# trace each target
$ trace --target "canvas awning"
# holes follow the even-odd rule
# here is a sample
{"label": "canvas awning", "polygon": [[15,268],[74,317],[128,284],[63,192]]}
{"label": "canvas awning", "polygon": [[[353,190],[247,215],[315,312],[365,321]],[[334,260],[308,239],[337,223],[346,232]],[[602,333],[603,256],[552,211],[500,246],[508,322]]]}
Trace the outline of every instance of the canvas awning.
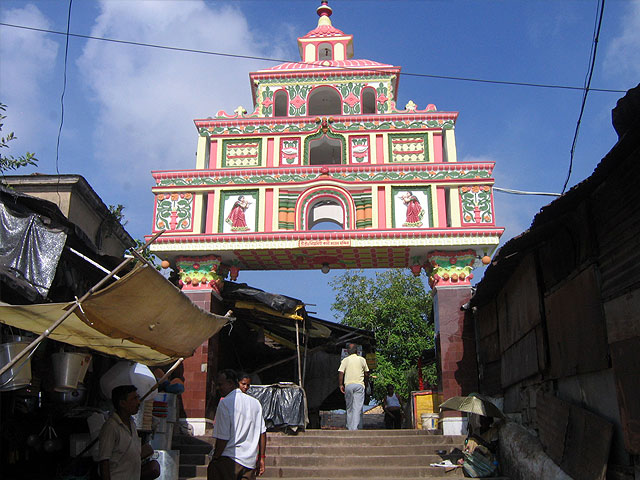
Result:
{"label": "canvas awning", "polygon": [[[208,313],[198,307],[157,271],[146,265],[139,265],[126,275],[108,287],[90,296],[58,327],[49,335],[50,339],[80,347],[85,347],[148,365],[163,365],[179,358],[191,356],[197,347],[220,330],[231,318]],[[54,322],[60,318],[73,303],[22,305],[0,305],[0,323],[36,333],[41,334]]]}

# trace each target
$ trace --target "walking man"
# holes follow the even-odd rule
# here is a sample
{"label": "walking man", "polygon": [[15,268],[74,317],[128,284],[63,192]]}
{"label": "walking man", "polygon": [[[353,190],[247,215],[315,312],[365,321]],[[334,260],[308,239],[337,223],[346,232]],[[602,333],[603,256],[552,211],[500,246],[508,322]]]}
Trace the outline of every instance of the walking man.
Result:
{"label": "walking man", "polygon": [[362,429],[362,417],[366,386],[369,380],[369,370],[365,359],[357,355],[357,347],[353,342],[347,345],[348,356],[343,359],[338,370],[338,380],[341,392],[345,395],[346,409],[346,425],[348,430],[353,430]]}
{"label": "walking man", "polygon": [[208,480],[253,480],[265,471],[266,428],[263,417],[261,404],[258,400],[242,392],[238,386],[237,374],[232,370],[223,370],[218,375],[216,385],[222,398],[219,403],[215,418],[213,437],[216,438],[213,457],[208,467],[207,474]]}

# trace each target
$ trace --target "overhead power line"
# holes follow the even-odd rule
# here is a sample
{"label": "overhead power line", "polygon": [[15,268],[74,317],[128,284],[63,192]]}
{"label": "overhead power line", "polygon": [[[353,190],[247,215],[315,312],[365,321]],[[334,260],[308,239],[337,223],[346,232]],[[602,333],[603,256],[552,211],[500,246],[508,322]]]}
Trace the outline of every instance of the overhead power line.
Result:
{"label": "overhead power line", "polygon": [[598,0],[600,7],[599,11],[596,17],[596,21],[594,27],[594,32],[590,57],[590,65],[585,80],[585,85],[583,89],[583,95],[579,114],[570,152],[570,161],[567,176],[562,189],[562,193],[564,194],[571,176],[576,145],[580,127],[593,74],[595,64],[600,31],[602,22],[605,2],[605,0]]}
{"label": "overhead power line", "polygon": [[511,194],[522,195],[529,195],[548,196],[560,197],[562,194],[558,193],[542,192],[526,191],[504,188],[494,186],[493,189],[495,191]]}
{"label": "overhead power line", "polygon": [[[28,30],[59,35],[67,35],[73,37],[129,45],[175,51],[242,59],[266,61],[276,63],[284,63],[291,62],[291,60],[257,56],[236,54],[178,47],[102,37],[64,32],[21,25],[0,22],[1,26]],[[400,75],[405,76],[462,81],[469,82],[528,87],[573,90],[583,91],[588,87],[583,87],[566,85],[508,81],[441,75],[419,73],[401,72]],[[626,90],[599,88],[589,88],[590,91],[604,92],[609,93],[625,93]],[[330,66],[328,68],[339,70],[352,70],[348,67]],[[368,71],[359,67],[358,71]],[[380,68],[371,71],[381,72]]]}

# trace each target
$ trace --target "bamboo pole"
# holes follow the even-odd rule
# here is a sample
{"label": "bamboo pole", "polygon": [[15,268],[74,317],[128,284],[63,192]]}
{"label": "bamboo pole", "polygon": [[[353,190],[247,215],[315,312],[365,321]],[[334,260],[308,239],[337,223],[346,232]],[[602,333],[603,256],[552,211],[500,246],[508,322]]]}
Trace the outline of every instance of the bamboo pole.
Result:
{"label": "bamboo pole", "polygon": [[154,386],[149,389],[140,399],[140,402],[142,402],[161,384],[166,380],[167,380],[172,372],[184,361],[183,356],[177,360],[165,374],[159,379],[157,381]]}
{"label": "bamboo pole", "polygon": [[[125,267],[133,258],[126,258],[114,269],[105,276],[79,299],[56,321],[51,325],[38,337],[13,358],[9,363],[0,368],[0,376],[10,369],[46,338],[72,314],[81,304],[98,290],[113,276]],[[157,233],[144,245],[135,250],[136,252],[139,250],[143,251],[161,235],[164,230]]]}

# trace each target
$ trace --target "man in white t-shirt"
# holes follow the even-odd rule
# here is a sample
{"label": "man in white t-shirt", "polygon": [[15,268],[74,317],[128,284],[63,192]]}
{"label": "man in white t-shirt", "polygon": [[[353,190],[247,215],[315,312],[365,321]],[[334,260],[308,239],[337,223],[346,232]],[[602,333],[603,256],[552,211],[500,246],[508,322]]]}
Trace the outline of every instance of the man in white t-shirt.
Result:
{"label": "man in white t-shirt", "polygon": [[258,400],[242,392],[238,387],[237,374],[232,370],[223,370],[218,374],[216,385],[221,397],[216,414],[213,435],[215,439],[214,454],[207,471],[207,480],[251,480],[264,473],[265,467],[266,435],[266,428],[262,414],[262,407]]}
{"label": "man in white t-shirt", "polygon": [[350,342],[347,346],[348,356],[343,359],[338,370],[339,374],[338,379],[341,392],[345,395],[346,409],[346,425],[348,430],[353,430],[362,429],[362,418],[366,384],[368,383],[369,375],[369,369],[365,359],[357,354],[357,346]]}

